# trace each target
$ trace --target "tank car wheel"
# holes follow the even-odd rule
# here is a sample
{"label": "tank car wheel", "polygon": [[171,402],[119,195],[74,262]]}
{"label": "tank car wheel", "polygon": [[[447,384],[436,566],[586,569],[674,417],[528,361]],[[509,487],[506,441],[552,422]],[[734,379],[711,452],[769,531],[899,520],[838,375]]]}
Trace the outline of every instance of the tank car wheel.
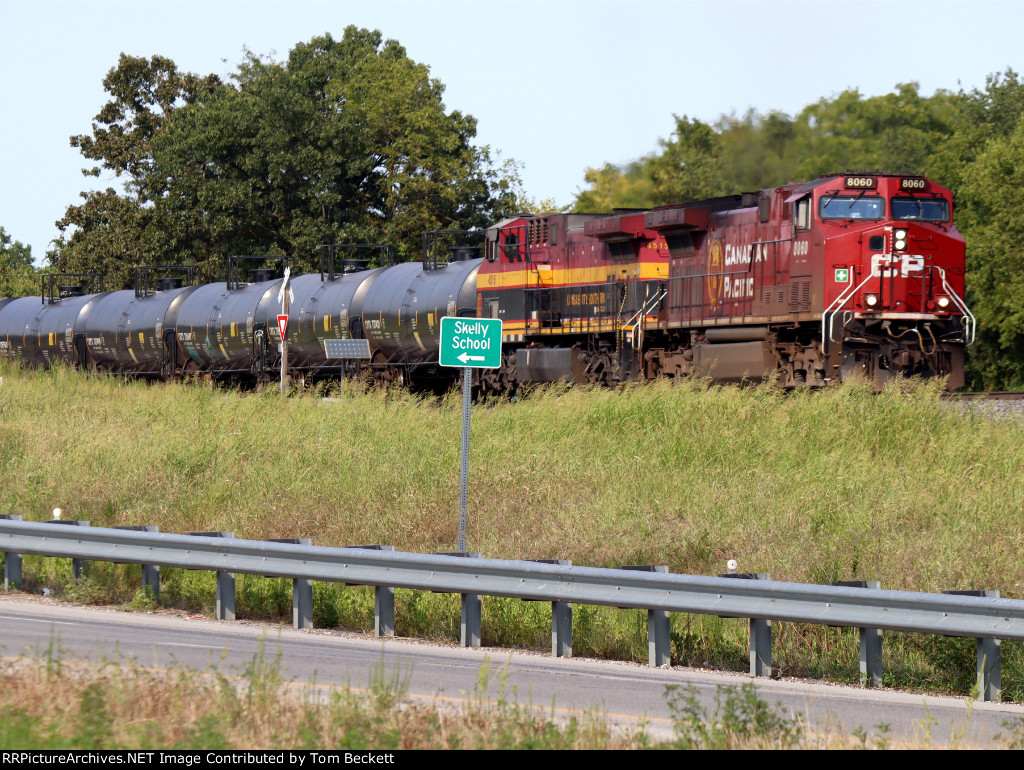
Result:
{"label": "tank car wheel", "polygon": [[202,371],[199,364],[194,359],[189,359],[183,367],[183,374],[185,378],[205,385],[212,385],[214,381],[214,377],[211,373]]}

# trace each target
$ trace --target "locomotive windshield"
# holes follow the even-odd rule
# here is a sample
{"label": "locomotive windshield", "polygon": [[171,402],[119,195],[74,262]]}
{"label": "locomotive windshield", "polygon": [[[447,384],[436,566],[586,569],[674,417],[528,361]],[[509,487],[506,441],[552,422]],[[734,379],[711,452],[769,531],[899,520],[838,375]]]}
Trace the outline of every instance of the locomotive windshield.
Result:
{"label": "locomotive windshield", "polygon": [[879,197],[866,197],[862,195],[823,195],[820,200],[819,207],[819,214],[822,219],[881,219],[884,209],[884,200]]}
{"label": "locomotive windshield", "polygon": [[900,220],[915,220],[941,222],[949,221],[949,207],[947,199],[937,198],[894,197],[891,201],[891,207],[893,219]]}

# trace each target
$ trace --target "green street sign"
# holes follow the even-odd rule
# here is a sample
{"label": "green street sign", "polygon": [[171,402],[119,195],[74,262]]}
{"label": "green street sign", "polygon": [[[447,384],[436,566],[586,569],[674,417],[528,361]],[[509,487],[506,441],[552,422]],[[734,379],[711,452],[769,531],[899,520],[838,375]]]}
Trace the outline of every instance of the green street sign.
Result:
{"label": "green street sign", "polygon": [[441,319],[440,330],[440,349],[439,364],[446,367],[499,368],[501,363],[501,337],[502,323],[500,319],[463,318],[446,316]]}

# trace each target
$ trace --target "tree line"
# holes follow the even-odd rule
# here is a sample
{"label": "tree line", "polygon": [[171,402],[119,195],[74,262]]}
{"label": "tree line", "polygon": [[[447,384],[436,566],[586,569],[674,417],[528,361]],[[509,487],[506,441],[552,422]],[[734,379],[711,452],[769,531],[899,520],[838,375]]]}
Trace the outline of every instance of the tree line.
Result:
{"label": "tree line", "polygon": [[[183,72],[168,58],[122,56],[103,81],[110,98],[93,120],[91,132],[70,138],[90,164],[85,175],[114,174],[122,187],[83,193],[57,223],[62,234],[47,257],[52,270],[102,273],[108,288],[129,287],[136,264],[190,264],[199,266],[204,281],[222,280],[227,255],[293,255],[300,271],[318,270],[318,246],[323,243],[387,243],[396,247],[399,259],[417,258],[424,230],[482,228],[518,211],[552,207],[526,199],[514,160],[500,162],[488,148],[475,145],[476,119],[443,105],[444,86],[394,40],[383,40],[380,32],[348,27],[339,41],[327,34],[296,45],[282,62],[248,53],[229,78]],[[1024,387],[1024,215],[1024,85],[1010,69],[990,76],[983,89],[920,95],[918,84],[899,84],[891,94],[869,98],[852,89],[809,105],[796,116],[776,112],[721,116],[713,125],[682,115],[657,151],[625,165],[587,169],[584,188],[569,207],[580,212],[651,206],[753,190],[843,170],[873,170],[923,174],[954,190],[957,224],[968,242],[968,301],[979,318],[979,337],[969,356],[969,381],[978,388]],[[38,291],[29,249],[0,229],[0,295],[13,296]]]}

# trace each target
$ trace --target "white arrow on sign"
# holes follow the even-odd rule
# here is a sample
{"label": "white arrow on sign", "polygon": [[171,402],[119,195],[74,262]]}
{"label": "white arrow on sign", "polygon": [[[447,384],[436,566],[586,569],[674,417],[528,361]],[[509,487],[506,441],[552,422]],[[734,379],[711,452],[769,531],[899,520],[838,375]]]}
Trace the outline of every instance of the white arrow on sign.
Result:
{"label": "white arrow on sign", "polygon": [[482,356],[472,356],[467,353],[463,353],[456,358],[464,364],[470,361],[484,361],[486,357]]}

